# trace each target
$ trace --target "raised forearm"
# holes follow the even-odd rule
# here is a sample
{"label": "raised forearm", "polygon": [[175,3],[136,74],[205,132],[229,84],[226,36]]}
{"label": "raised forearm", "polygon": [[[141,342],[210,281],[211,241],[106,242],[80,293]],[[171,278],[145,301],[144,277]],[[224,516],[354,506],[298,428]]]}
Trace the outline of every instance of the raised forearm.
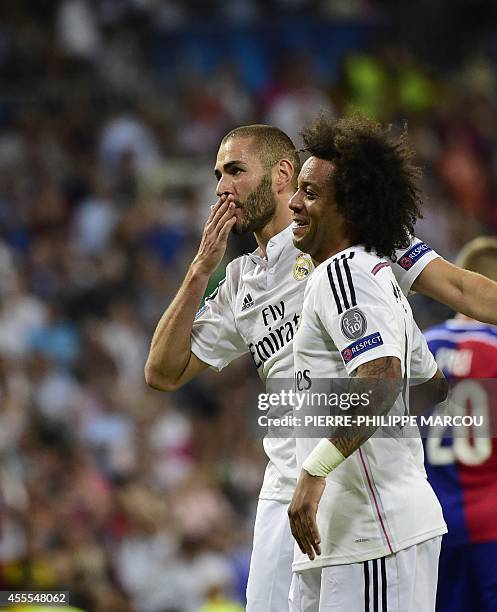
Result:
{"label": "raised forearm", "polygon": [[152,338],[151,345],[145,369],[145,376],[147,383],[154,388],[161,390],[174,390],[178,382],[188,365],[191,355],[191,334],[194,318],[206,289],[209,279],[209,275],[199,270],[196,264],[192,264],[177,294],[162,316],[158,323]]}
{"label": "raised forearm", "polygon": [[204,229],[199,249],[178,293],[159,321],[153,336],[150,350],[145,369],[145,377],[148,385],[156,389],[166,391],[175,390],[208,366],[191,353],[191,333],[195,316],[207,286],[210,277],[218,266],[226,250],[228,235],[236,220],[234,213],[235,206],[231,197],[227,198],[223,196],[211,208],[211,212]]}

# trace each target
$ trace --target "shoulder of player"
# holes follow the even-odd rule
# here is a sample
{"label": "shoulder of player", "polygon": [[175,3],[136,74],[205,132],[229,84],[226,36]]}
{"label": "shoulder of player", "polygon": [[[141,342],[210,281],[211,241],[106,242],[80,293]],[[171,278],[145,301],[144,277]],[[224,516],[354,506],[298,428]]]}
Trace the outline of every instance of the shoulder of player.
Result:
{"label": "shoulder of player", "polygon": [[337,284],[346,283],[353,284],[357,279],[366,277],[375,282],[375,269],[384,264],[386,268],[390,265],[383,259],[381,259],[373,253],[369,253],[362,247],[355,246],[338,253],[326,260],[316,269],[319,273],[321,282],[331,281],[332,277]]}
{"label": "shoulder of player", "polygon": [[237,271],[242,270],[248,259],[250,255],[248,254],[244,254],[235,258],[229,262],[226,266],[226,275],[236,276]]}
{"label": "shoulder of player", "polygon": [[243,255],[236,258],[226,265],[224,277],[219,281],[215,289],[206,297],[206,301],[214,299],[217,297],[220,290],[224,292],[228,291],[228,299],[230,295],[235,295],[240,281],[243,269],[243,258],[247,256]]}
{"label": "shoulder of player", "polygon": [[314,280],[312,292],[329,306],[331,296],[331,303],[335,303],[337,315],[340,315],[351,308],[367,304],[369,308],[378,302],[381,295],[386,295],[387,299],[391,299],[391,291],[385,294],[384,278],[380,283],[379,275],[375,275],[375,268],[381,264],[387,269],[394,284],[395,280],[390,270],[389,264],[372,253],[368,253],[363,247],[352,247],[334,255],[320,265],[316,271],[320,272]]}
{"label": "shoulder of player", "polygon": [[243,289],[244,279],[248,275],[250,276],[257,264],[257,259],[258,255],[254,252],[240,255],[228,263],[225,270],[225,276],[226,286],[233,296]]}
{"label": "shoulder of player", "polygon": [[249,253],[247,254],[243,254],[235,258],[228,263],[226,267],[226,279],[237,284],[240,280],[242,276],[247,270],[248,267],[253,267],[254,263],[253,260],[254,254]]}
{"label": "shoulder of player", "polygon": [[392,266],[402,268],[406,273],[413,269],[416,262],[422,258],[426,254],[431,253],[432,257],[440,257],[427,242],[416,236],[411,236],[410,243],[408,247],[396,250],[394,262],[393,259],[388,259]]}

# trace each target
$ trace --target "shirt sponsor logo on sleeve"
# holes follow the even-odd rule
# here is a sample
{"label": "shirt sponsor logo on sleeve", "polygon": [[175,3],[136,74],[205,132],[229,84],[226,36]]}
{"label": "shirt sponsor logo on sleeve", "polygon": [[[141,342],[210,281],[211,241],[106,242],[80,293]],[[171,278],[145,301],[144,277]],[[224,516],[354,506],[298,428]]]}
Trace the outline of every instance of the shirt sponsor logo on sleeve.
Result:
{"label": "shirt sponsor logo on sleeve", "polygon": [[344,363],[348,363],[354,358],[367,351],[375,348],[383,344],[383,341],[380,332],[376,332],[355,342],[344,349],[341,352]]}
{"label": "shirt sponsor logo on sleeve", "polygon": [[423,242],[421,242],[412,247],[401,256],[397,262],[403,269],[408,270],[422,257],[433,249]]}

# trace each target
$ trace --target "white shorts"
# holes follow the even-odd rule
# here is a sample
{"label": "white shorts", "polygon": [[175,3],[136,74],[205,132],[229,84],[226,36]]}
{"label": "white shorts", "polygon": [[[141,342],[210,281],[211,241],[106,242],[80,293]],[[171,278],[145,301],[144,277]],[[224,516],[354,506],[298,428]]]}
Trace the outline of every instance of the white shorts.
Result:
{"label": "white shorts", "polygon": [[271,500],[259,499],[257,509],[254,531],[253,546],[247,588],[247,612],[284,612],[289,609],[288,599],[292,576],[292,566],[294,550],[294,540],[290,530],[289,521],[287,513],[288,503]]}
{"label": "white shorts", "polygon": [[361,612],[366,611],[387,612],[434,612],[435,608],[438,566],[441,543],[441,536],[439,536],[389,556],[379,559],[345,565],[328,566],[294,573],[290,594],[290,611],[295,612]]}

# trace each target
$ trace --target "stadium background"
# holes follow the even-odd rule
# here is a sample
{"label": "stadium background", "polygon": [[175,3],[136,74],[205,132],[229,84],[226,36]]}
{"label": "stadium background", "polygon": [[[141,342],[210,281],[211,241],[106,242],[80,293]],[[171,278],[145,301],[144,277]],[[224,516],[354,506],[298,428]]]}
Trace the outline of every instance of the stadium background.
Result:
{"label": "stadium background", "polygon": [[[265,462],[260,441],[246,434],[244,408],[255,368],[244,359],[219,376],[209,372],[174,396],[153,392],[144,385],[143,367],[153,327],[174,293],[196,248],[214,191],[213,165],[219,138],[235,125],[257,122],[276,124],[298,141],[298,129],[323,109],[338,115],[357,107],[401,129],[406,120],[425,172],[426,209],[416,233],[450,260],[467,239],[497,230],[497,48],[495,3],[479,1],[270,0],[266,1],[125,0],[4,0],[0,5],[0,581],[1,589],[68,589],[74,605],[97,611],[187,612],[237,610],[214,603],[219,593],[243,606],[255,504]],[[443,320],[449,311],[417,296],[412,300],[421,326]],[[254,247],[251,237],[231,241],[229,258]]]}

